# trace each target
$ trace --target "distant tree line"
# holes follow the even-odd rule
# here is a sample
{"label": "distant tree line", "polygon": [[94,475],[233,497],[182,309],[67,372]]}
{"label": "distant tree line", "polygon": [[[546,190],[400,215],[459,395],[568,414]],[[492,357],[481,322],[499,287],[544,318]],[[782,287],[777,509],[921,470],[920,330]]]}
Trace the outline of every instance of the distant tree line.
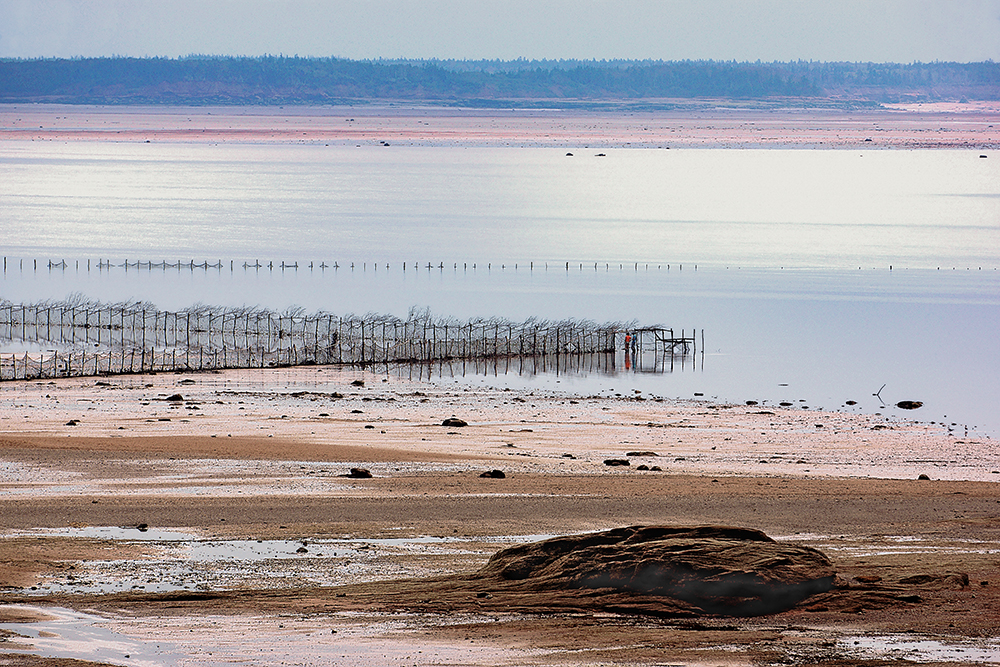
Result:
{"label": "distant tree line", "polygon": [[864,102],[883,102],[976,99],[1000,99],[1000,64],[991,62],[965,63],[833,63],[806,61],[791,62],[518,60],[512,61],[358,61],[333,58],[192,56],[178,59],[157,58],[0,59],[0,102],[232,104],[322,104],[369,100],[393,100],[482,105],[500,102],[521,105],[621,100],[628,101],[697,98],[761,99],[768,98],[832,98]]}

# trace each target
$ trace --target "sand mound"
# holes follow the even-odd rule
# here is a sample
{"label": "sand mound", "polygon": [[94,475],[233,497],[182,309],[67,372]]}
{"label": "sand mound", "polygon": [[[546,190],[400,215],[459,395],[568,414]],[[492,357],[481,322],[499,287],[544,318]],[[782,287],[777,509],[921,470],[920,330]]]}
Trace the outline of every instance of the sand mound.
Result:
{"label": "sand mound", "polygon": [[802,546],[777,543],[762,532],[740,528],[713,526],[689,527],[635,526],[594,533],[556,538],[502,550],[477,574],[481,581],[503,582],[505,590],[516,588],[532,592],[576,590],[582,593],[588,589],[595,593],[640,595],[674,599],[694,613],[746,616],[773,613],[789,609],[812,594],[831,590],[836,575],[829,560],[818,550]]}

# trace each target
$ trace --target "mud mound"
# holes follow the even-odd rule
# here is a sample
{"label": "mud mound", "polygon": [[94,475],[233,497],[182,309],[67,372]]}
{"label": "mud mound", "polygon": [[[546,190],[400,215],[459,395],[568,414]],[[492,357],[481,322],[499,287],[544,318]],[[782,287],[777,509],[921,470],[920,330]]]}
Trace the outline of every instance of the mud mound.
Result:
{"label": "mud mound", "polygon": [[495,554],[478,575],[479,580],[500,582],[507,591],[514,587],[526,592],[567,591],[638,595],[672,599],[696,613],[742,616],[774,613],[789,609],[810,595],[831,590],[836,575],[829,560],[820,551],[804,546],[777,543],[762,532],[740,528],[713,526],[692,527],[634,526],[595,533],[556,538],[506,549]]}

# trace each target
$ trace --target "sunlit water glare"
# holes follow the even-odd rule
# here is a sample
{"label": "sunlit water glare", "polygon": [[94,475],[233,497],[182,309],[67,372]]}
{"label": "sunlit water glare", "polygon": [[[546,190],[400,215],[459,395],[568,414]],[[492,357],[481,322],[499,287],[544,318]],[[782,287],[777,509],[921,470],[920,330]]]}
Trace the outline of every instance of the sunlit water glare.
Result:
{"label": "sunlit water glare", "polygon": [[[1000,158],[971,151],[657,150],[563,150],[524,148],[382,147],[0,142],[0,204],[5,264],[0,297],[15,302],[65,298],[74,292],[101,301],[144,300],[168,310],[204,304],[404,315],[414,305],[442,316],[618,320],[705,331],[704,356],[674,374],[615,377],[502,376],[488,381],[582,391],[638,389],[663,396],[780,401],[833,409],[855,399],[857,409],[902,414],[891,405],[900,400],[923,400],[925,407],[906,416],[973,427],[973,432],[1000,433],[1000,337]],[[134,269],[119,266],[125,261],[222,261],[221,269]],[[110,260],[116,267],[97,270],[100,259]],[[48,268],[48,261],[67,262],[66,268]]]}

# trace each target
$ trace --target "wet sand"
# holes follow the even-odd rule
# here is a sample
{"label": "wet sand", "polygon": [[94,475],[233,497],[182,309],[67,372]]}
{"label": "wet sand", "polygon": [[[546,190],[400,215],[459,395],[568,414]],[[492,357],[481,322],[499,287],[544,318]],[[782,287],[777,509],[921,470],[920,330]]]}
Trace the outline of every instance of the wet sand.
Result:
{"label": "wet sand", "polygon": [[453,146],[587,148],[861,148],[996,148],[1000,143],[1000,103],[897,105],[850,111],[825,109],[733,107],[728,103],[676,101],[681,108],[661,111],[497,110],[404,106],[286,107],[105,107],[58,105],[0,105],[0,141],[76,141],[313,144],[370,146]]}
{"label": "wet sand", "polygon": [[[430,385],[367,372],[319,367],[2,383],[0,394],[0,624],[49,608],[99,613],[110,620],[57,623],[46,632],[66,637],[94,624],[129,640],[137,653],[166,641],[181,664],[217,664],[220,655],[252,657],[258,665],[322,655],[344,664],[754,664],[784,661],[860,664],[881,654],[866,644],[916,638],[941,644],[945,662],[968,662],[1000,635],[1000,486],[1000,455],[992,439],[955,437],[942,425],[806,409],[669,401],[634,393],[599,397]],[[841,584],[833,593],[781,614],[753,619],[661,619],[634,614],[598,614],[561,600],[478,595],[439,578],[476,571],[497,549],[524,541],[633,524],[733,524],[822,549],[834,562]],[[260,545],[288,553],[227,564],[225,555],[197,560],[184,550],[213,545],[234,550]],[[280,638],[283,653],[265,659],[257,652]],[[368,468],[371,479],[347,478],[350,468]],[[464,428],[440,425],[452,415],[468,421]],[[481,471],[504,470],[505,479],[479,478]],[[205,656],[205,643],[215,641],[220,654]],[[611,458],[628,459],[630,466],[605,466]],[[102,537],[91,532],[104,525],[114,530]]]}
{"label": "wet sand", "polygon": [[[867,415],[791,408],[668,401],[631,392],[602,397],[427,385],[361,371],[307,368],[0,383],[0,664],[248,664],[599,665],[901,664],[997,664],[1000,660],[1000,456],[994,440],[951,433],[946,426]],[[910,107],[866,111],[723,109],[708,105],[669,112],[485,111],[372,107],[261,109],[0,106],[0,141],[233,142],[349,145],[614,147],[995,148],[1000,142],[1000,107],[990,104]],[[755,619],[674,619],[573,607],[567,600],[517,599],[452,584],[505,546],[538,538],[636,524],[725,524],[757,529],[825,551],[838,571],[838,588],[789,612]],[[460,429],[440,424],[453,415],[470,423]],[[373,473],[369,480],[345,476],[359,466]],[[480,472],[504,470],[505,479],[483,479]],[[629,466],[607,467],[607,459],[628,459]]]}

